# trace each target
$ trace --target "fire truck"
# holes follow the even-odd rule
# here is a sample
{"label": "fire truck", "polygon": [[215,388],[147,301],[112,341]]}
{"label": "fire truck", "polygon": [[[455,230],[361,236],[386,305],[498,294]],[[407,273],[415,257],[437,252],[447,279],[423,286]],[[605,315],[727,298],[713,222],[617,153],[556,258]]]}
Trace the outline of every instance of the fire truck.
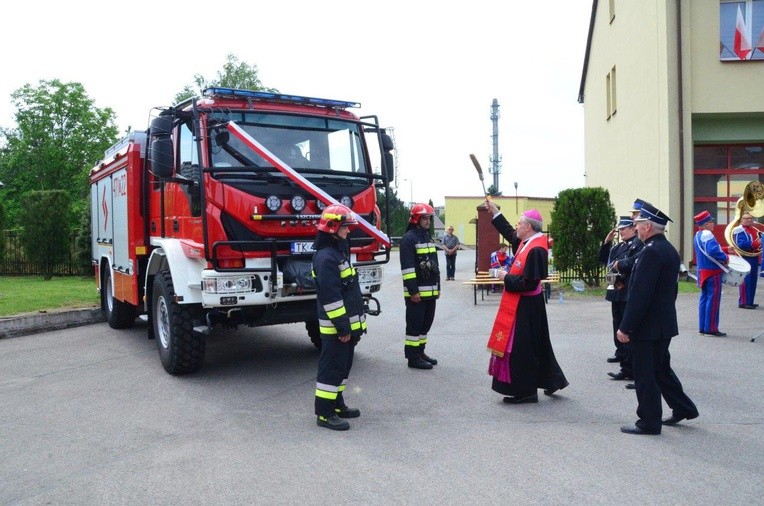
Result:
{"label": "fire truck", "polygon": [[149,338],[155,338],[162,366],[173,376],[197,371],[203,364],[206,338],[214,326],[260,326],[304,322],[307,335],[317,348],[321,342],[316,312],[316,294],[311,271],[312,246],[321,212],[326,206],[338,202],[352,209],[359,224],[348,238],[368,315],[380,314],[380,304],[373,296],[382,284],[382,265],[390,259],[389,229],[389,209],[377,206],[377,191],[386,194],[394,175],[393,139],[374,116],[358,117],[349,110],[361,106],[354,102],[217,87],[174,106],[155,109],[147,131],[134,131],[106,151],[104,158],[90,172],[93,264],[102,307],[112,329],[132,328],[137,317],[148,321]]}

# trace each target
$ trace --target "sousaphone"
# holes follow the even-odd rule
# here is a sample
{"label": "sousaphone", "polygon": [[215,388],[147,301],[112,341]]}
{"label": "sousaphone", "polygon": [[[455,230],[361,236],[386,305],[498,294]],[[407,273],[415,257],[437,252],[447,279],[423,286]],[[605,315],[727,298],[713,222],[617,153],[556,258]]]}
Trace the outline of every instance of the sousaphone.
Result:
{"label": "sousaphone", "polygon": [[[725,239],[728,244],[738,255],[748,257],[758,257],[761,253],[761,248],[752,252],[742,250],[734,241],[733,230],[740,225],[743,214],[747,212],[756,218],[764,216],[764,185],[759,181],[751,181],[745,187],[742,195],[737,202],[734,219],[726,226],[724,234]],[[757,227],[761,234],[762,228]]]}

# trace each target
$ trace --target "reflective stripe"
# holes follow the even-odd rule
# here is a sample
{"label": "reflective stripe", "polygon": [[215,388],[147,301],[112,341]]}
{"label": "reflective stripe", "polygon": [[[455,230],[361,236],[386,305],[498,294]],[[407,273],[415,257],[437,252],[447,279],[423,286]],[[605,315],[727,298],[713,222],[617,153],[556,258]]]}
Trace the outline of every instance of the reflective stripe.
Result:
{"label": "reflective stripe", "polygon": [[333,326],[320,326],[319,330],[321,334],[331,335],[335,335],[338,333],[337,329]]}
{"label": "reflective stripe", "polygon": [[355,270],[351,267],[346,269],[345,269],[340,272],[340,277],[344,279],[345,278],[349,277],[355,274]]}
{"label": "reflective stripe", "polygon": [[327,316],[330,318],[336,318],[345,314],[346,314],[346,309],[343,304],[341,308],[331,311],[327,311]]}
{"label": "reflective stripe", "polygon": [[336,400],[338,396],[338,392],[340,391],[338,386],[320,383],[316,382],[316,396],[323,399]]}
{"label": "reflective stripe", "polygon": [[319,389],[329,392],[337,392],[339,391],[339,387],[335,385],[326,384],[318,382],[316,384],[316,388]]}
{"label": "reflective stripe", "polygon": [[[420,289],[423,287],[420,287],[419,295],[424,298],[428,298],[432,297],[439,296],[439,290],[433,290],[425,291]],[[411,295],[408,291],[408,290],[404,285],[404,297],[410,297]]]}
{"label": "reflective stripe", "polygon": [[406,338],[405,343],[406,346],[419,347],[421,343],[419,342],[421,341],[414,341],[407,339]]}
{"label": "reflective stripe", "polygon": [[344,301],[342,299],[329,303],[323,305],[324,310],[328,312],[339,308],[344,306]]}
{"label": "reflective stripe", "polygon": [[416,273],[406,273],[408,274],[403,274],[403,280],[415,279],[416,277]]}

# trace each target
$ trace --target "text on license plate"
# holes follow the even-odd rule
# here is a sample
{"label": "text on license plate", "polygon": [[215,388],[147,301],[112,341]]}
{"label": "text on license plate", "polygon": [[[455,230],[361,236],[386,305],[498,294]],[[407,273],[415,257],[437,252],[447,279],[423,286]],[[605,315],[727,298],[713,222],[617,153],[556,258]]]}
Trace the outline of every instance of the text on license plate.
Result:
{"label": "text on license plate", "polygon": [[313,246],[313,242],[312,241],[308,242],[291,242],[291,253],[293,254],[314,253]]}

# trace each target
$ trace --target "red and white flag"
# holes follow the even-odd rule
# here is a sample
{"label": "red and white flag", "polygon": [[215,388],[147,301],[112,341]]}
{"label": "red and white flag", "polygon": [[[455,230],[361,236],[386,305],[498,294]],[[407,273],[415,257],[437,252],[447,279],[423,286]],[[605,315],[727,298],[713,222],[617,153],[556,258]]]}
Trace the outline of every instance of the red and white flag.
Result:
{"label": "red and white flag", "polygon": [[762,27],[762,30],[757,41],[756,46],[760,51],[764,52],[764,27]]}
{"label": "red and white flag", "polygon": [[751,51],[751,46],[750,39],[746,25],[741,12],[740,6],[738,6],[737,13],[736,28],[734,38],[734,51],[740,60],[746,60],[748,55]]}

